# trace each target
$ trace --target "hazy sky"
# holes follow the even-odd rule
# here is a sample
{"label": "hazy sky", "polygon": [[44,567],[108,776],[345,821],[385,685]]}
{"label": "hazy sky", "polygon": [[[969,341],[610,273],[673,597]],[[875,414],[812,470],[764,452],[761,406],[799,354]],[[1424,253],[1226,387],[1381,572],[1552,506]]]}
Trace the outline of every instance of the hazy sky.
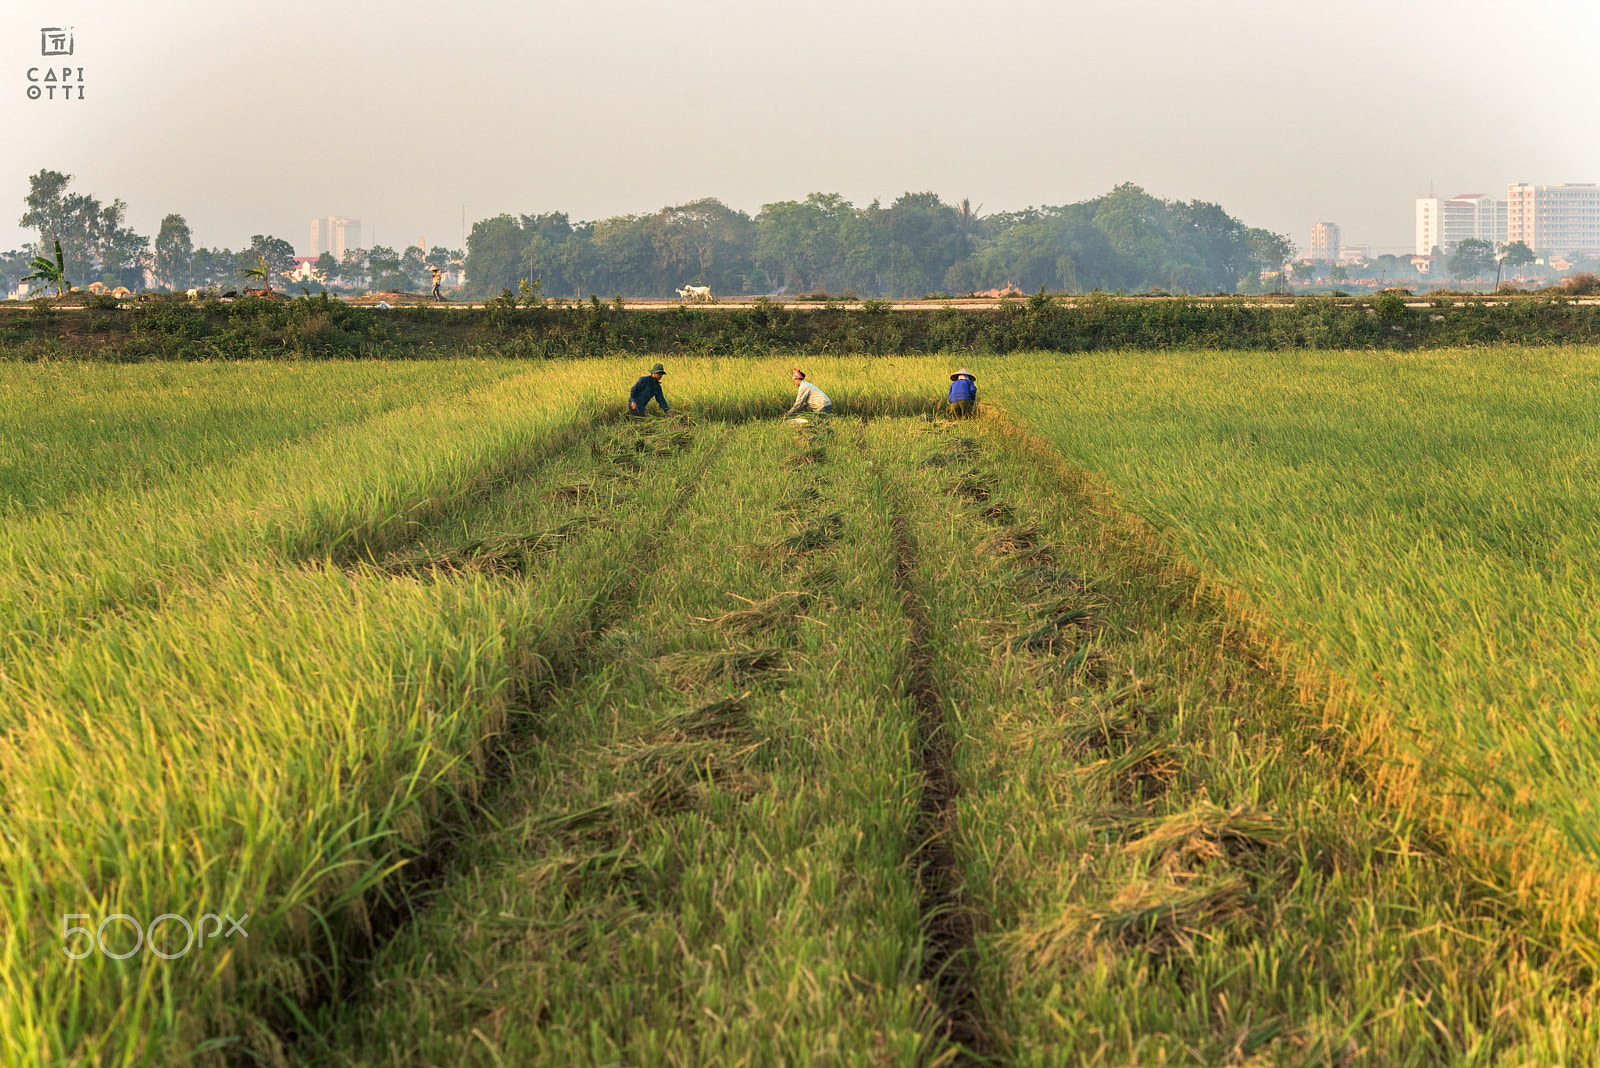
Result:
{"label": "hazy sky", "polygon": [[[199,245],[241,247],[256,232],[288,238],[303,254],[311,217],[338,213],[364,220],[364,243],[461,245],[461,218],[565,209],[575,220],[642,211],[710,195],[753,214],[766,202],[834,190],[859,204],[925,188],[996,211],[1082,200],[1129,180],[1162,197],[1215,201],[1246,222],[1289,234],[1303,248],[1315,220],[1339,222],[1345,241],[1409,251],[1417,195],[1504,191],[1507,182],[1600,181],[1600,139],[1593,105],[1600,76],[1600,4],[1592,0],[1355,0],[1348,2],[947,3],[943,0],[588,2],[215,3],[139,0],[33,3],[5,0],[0,22],[0,249],[21,245],[26,177],[44,167],[76,175],[75,190],[127,201],[133,226],[152,235],[167,212],[184,214]],[[67,61],[41,55],[41,27],[71,26],[84,100],[27,99],[27,70]]]}

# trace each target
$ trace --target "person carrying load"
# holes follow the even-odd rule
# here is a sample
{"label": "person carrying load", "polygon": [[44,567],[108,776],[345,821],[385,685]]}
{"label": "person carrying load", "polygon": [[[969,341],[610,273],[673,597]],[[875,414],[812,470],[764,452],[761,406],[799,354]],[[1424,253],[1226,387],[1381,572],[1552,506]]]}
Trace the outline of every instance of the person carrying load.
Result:
{"label": "person carrying load", "polygon": [[818,388],[806,380],[805,372],[798,368],[793,368],[792,378],[799,385],[795,402],[785,414],[786,418],[794,415],[803,408],[816,413],[830,413],[832,408],[831,400]]}
{"label": "person carrying load", "polygon": [[974,376],[964,367],[949,375],[952,382],[948,395],[949,413],[952,418],[962,418],[974,414],[977,402],[977,389]]}
{"label": "person carrying load", "polygon": [[634,417],[644,417],[647,405],[653,397],[656,401],[663,413],[670,413],[670,409],[659,382],[665,373],[664,366],[658,362],[645,375],[640,377],[630,389],[628,415]]}

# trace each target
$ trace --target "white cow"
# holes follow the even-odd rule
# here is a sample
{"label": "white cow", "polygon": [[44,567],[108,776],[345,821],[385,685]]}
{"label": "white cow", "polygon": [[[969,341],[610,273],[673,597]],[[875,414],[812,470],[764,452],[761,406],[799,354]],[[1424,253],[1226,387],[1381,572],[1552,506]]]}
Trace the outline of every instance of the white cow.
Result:
{"label": "white cow", "polygon": [[699,286],[689,285],[679,291],[685,299],[710,302],[712,298],[710,286]]}
{"label": "white cow", "polygon": [[187,289],[186,296],[188,300],[194,300],[198,299],[200,291],[196,288]]}

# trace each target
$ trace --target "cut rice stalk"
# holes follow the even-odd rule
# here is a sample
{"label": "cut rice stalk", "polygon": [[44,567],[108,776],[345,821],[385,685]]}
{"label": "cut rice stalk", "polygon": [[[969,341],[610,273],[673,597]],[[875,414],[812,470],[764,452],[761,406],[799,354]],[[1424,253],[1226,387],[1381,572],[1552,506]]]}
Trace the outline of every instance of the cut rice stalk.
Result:
{"label": "cut rice stalk", "polygon": [[681,652],[660,657],[656,661],[676,686],[683,688],[703,687],[722,680],[741,681],[762,674],[782,669],[788,654],[776,649],[722,650],[702,652]]}
{"label": "cut rice stalk", "polygon": [[782,546],[792,553],[802,554],[814,551],[836,540],[843,534],[845,523],[843,512],[835,511],[815,519],[800,531],[783,540]]}
{"label": "cut rice stalk", "polygon": [[747,700],[750,695],[749,691],[737,697],[725,699],[674,714],[661,721],[660,728],[663,733],[718,739],[726,739],[746,734],[751,725]]}
{"label": "cut rice stalk", "polygon": [[1170,884],[1133,883],[1112,900],[1094,905],[1069,905],[1053,919],[1028,926],[1002,938],[1011,953],[1014,968],[1031,973],[1092,965],[1104,949],[1116,951],[1141,951],[1158,957],[1191,947],[1197,934],[1223,925],[1249,911],[1248,883],[1242,876],[1231,875],[1210,884],[1180,888]]}
{"label": "cut rice stalk", "polygon": [[696,621],[708,623],[720,630],[746,634],[769,631],[792,620],[812,603],[812,595],[803,591],[782,591],[759,601],[754,601],[736,594],[728,594],[751,607],[726,612],[716,617],[694,617]]}

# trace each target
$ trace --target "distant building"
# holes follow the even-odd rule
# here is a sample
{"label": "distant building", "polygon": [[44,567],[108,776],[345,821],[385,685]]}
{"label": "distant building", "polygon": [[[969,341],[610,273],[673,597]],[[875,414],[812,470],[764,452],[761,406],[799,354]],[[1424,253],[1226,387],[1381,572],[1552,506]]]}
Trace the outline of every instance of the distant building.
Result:
{"label": "distant building", "polygon": [[1415,231],[1415,250],[1417,258],[1430,255],[1434,248],[1442,248],[1445,240],[1444,233],[1444,201],[1441,197],[1419,198],[1416,202]]}
{"label": "distant building", "polygon": [[1370,245],[1355,245],[1353,246],[1340,246],[1338,254],[1338,264],[1358,264],[1370,260]]}
{"label": "distant building", "polygon": [[1593,253],[1600,252],[1600,187],[1592,183],[1570,183],[1546,186],[1513,183],[1508,186],[1508,208],[1507,241],[1523,241],[1531,250]]}
{"label": "distant building", "polygon": [[362,233],[362,225],[360,219],[338,219],[334,222],[332,238],[333,242],[332,254],[342,261],[347,251],[363,248]]}
{"label": "distant building", "polygon": [[1337,260],[1340,247],[1340,231],[1336,223],[1320,222],[1313,225],[1311,232],[1311,240],[1308,258],[1313,261],[1322,261],[1333,262]]}
{"label": "distant building", "polygon": [[298,282],[314,281],[321,282],[325,281],[315,267],[318,256],[303,256],[295,258],[296,266],[295,270],[288,276],[291,281]]}
{"label": "distant building", "polygon": [[1466,193],[1447,199],[1435,197],[1419,198],[1416,202],[1416,255],[1429,256],[1435,248],[1448,255],[1464,240],[1473,239],[1485,241],[1497,246],[1507,240],[1507,203],[1482,193]]}
{"label": "distant building", "polygon": [[310,224],[310,256],[313,260],[323,252],[329,252],[342,261],[347,249],[361,248],[361,220],[336,217],[313,219]]}

